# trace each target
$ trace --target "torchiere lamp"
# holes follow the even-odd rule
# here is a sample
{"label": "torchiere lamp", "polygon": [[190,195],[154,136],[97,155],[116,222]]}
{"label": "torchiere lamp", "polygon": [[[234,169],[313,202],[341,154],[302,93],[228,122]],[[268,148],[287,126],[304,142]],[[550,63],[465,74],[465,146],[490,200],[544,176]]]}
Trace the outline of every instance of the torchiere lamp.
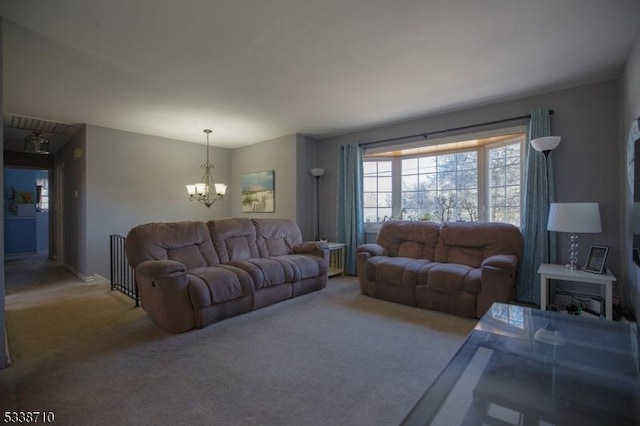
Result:
{"label": "torchiere lamp", "polygon": [[[549,206],[551,201],[550,194],[549,171],[549,155],[559,144],[561,140],[561,136],[549,136],[532,139],[530,142],[533,149],[543,153],[545,160],[545,186],[546,190],[547,206]],[[546,262],[551,263],[550,237],[547,233],[547,245]]]}
{"label": "torchiere lamp", "polygon": [[316,200],[316,210],[315,219],[316,227],[315,240],[318,241],[319,239],[319,178],[325,173],[325,169],[321,168],[312,168],[310,171],[311,175],[315,177],[316,185],[315,184]]}

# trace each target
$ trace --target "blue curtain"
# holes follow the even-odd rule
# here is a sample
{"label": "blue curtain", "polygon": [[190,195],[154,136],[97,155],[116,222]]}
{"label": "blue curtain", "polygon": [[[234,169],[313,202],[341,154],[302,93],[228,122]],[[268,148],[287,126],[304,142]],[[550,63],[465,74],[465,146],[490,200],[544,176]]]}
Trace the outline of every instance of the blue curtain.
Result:
{"label": "blue curtain", "polygon": [[345,273],[356,276],[356,248],[364,242],[363,207],[362,161],[363,149],[357,144],[343,145],[340,150],[337,179],[337,240],[346,244],[345,257]]}
{"label": "blue curtain", "polygon": [[544,155],[531,147],[530,140],[537,138],[551,135],[550,116],[548,109],[532,110],[528,129],[527,144],[527,153],[525,173],[522,230],[524,241],[523,257],[520,263],[516,288],[516,299],[525,302],[540,304],[540,278],[537,271],[541,263],[555,263],[556,255],[555,233],[548,232],[547,227],[549,204],[554,201],[553,154],[551,153],[546,161]]}

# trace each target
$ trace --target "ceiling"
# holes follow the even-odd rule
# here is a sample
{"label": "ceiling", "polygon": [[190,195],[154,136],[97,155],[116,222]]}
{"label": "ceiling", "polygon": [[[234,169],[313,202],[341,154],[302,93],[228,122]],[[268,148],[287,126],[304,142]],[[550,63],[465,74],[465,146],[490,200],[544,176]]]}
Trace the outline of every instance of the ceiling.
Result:
{"label": "ceiling", "polygon": [[618,77],[640,26],[640,0],[306,0],[198,0],[179,2],[172,0],[1,0],[0,13],[4,18],[4,113],[72,124],[84,123],[204,144],[203,128],[212,128],[211,145],[231,148],[250,144],[296,132],[320,138],[427,115]]}

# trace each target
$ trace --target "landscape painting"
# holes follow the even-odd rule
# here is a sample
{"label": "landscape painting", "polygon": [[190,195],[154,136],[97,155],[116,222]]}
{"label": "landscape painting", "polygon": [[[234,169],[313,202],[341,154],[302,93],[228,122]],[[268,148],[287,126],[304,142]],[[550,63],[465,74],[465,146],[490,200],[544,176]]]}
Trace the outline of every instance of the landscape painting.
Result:
{"label": "landscape painting", "polygon": [[246,174],[242,176],[242,211],[245,213],[270,213],[275,212],[275,193],[274,180],[275,170],[264,171]]}

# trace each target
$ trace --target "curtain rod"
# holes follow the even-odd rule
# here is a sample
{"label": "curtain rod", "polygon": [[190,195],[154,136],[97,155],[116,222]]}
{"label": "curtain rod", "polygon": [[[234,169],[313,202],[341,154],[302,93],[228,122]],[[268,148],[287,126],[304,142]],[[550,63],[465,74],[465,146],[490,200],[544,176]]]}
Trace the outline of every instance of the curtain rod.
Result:
{"label": "curtain rod", "polygon": [[[464,126],[449,129],[420,133],[412,135],[392,138],[368,142],[358,144],[360,147],[371,145],[419,137],[422,136],[425,140],[430,136],[438,134],[470,129],[474,128],[520,120],[532,118],[530,114],[487,122]],[[548,115],[552,115],[555,111],[550,110]]]}

